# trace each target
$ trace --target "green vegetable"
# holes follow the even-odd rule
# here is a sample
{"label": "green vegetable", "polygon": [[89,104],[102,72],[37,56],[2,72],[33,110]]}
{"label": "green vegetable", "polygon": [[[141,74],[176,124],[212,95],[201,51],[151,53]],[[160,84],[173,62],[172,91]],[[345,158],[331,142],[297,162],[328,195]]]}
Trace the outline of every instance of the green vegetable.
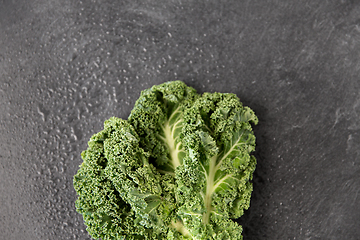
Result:
{"label": "green vegetable", "polygon": [[104,122],[104,129],[90,138],[88,149],[81,154],[83,162],[74,178],[74,187],[78,195],[76,202],[76,210],[82,214],[89,233],[94,239],[217,239],[242,239],[242,227],[232,220],[240,217],[249,206],[252,189],[252,177],[256,164],[256,159],[251,154],[255,149],[255,137],[250,123],[257,124],[258,120],[251,108],[244,107],[236,95],[227,93],[205,93],[200,95],[192,88],[179,81],[174,81],[155,86],[142,92],[127,121],[114,117]]}

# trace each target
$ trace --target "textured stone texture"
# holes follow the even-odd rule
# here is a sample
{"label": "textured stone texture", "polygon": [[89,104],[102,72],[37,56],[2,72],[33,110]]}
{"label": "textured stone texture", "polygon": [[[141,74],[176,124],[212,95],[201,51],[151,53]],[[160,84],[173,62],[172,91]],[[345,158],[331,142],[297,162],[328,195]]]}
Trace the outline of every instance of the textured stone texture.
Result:
{"label": "textured stone texture", "polygon": [[254,190],[251,207],[239,221],[244,227],[244,239],[342,239],[354,240],[360,237],[360,4],[354,1],[306,1],[302,0],[262,1],[204,1],[168,0],[126,1],[94,0],[73,1],[23,0],[16,1],[2,0],[0,4],[0,230],[2,239],[89,239],[82,218],[74,209],[75,193],[72,186],[72,178],[81,162],[80,152],[85,149],[90,135],[102,129],[102,122],[112,116],[126,118],[141,90],[165,81],[181,79],[201,92],[212,91],[236,93],[244,103],[254,109],[261,121],[256,127],[258,164],[254,179]]}

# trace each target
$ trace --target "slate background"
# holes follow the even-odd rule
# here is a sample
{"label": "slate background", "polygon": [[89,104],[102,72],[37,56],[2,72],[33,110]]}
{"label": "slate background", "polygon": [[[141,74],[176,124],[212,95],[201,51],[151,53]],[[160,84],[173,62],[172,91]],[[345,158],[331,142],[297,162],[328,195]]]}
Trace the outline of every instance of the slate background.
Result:
{"label": "slate background", "polygon": [[0,0],[0,239],[89,239],[80,215],[74,209],[75,193],[72,186],[72,178],[81,162],[79,153],[87,147],[87,141],[93,133],[101,130],[103,121],[112,116],[127,117],[141,90],[166,81],[181,79],[201,92],[212,91],[236,93],[244,103],[254,109],[260,120],[256,128],[258,165],[254,178],[254,190],[250,208],[239,221],[244,227],[244,239],[360,239],[360,3],[356,1],[306,1],[302,0],[236,1],[146,0],[142,1],[76,0]]}

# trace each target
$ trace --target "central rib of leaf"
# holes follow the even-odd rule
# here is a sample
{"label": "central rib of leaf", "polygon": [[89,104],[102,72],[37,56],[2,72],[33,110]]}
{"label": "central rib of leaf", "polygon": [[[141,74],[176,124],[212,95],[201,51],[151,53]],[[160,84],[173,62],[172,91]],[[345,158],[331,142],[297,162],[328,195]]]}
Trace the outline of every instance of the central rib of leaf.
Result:
{"label": "central rib of leaf", "polygon": [[169,118],[165,121],[161,127],[164,135],[160,135],[160,139],[165,143],[168,148],[170,160],[169,163],[170,167],[175,171],[175,170],[178,166],[182,164],[182,163],[179,157],[179,153],[183,151],[181,142],[177,140],[179,136],[178,135],[182,126],[182,114],[180,114],[179,107],[178,106],[172,113]]}

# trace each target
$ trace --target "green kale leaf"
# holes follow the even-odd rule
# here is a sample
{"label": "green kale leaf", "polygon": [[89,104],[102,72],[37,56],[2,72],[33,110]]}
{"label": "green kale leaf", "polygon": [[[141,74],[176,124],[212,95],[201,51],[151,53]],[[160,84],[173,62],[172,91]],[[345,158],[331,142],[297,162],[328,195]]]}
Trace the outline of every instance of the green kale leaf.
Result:
{"label": "green kale leaf", "polygon": [[255,149],[255,138],[251,124],[258,124],[258,119],[250,108],[244,107],[236,95],[227,93],[205,93],[201,95],[181,81],[173,81],[154,86],[142,92],[127,120],[113,117],[105,121],[103,130],[91,137],[88,149],[81,154],[83,162],[74,178],[74,187],[78,195],[76,202],[76,210],[82,214],[89,234],[95,239],[242,239],[242,227],[232,220],[242,216],[245,210],[249,208],[252,189],[251,181],[256,164],[256,159],[252,154]]}

